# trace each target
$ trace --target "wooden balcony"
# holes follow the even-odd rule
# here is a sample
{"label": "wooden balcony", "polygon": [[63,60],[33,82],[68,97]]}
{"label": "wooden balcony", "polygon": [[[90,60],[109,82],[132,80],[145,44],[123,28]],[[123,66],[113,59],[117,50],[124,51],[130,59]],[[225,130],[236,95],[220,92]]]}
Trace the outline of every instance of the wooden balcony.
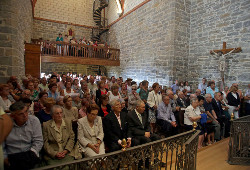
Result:
{"label": "wooden balcony", "polygon": [[81,44],[72,44],[61,42],[38,40],[33,39],[32,42],[35,44],[40,44],[41,46],[41,62],[65,63],[79,64],[88,65],[93,65],[114,66],[120,66],[120,62],[119,58],[120,54],[120,49],[116,49],[103,46],[96,46]]}

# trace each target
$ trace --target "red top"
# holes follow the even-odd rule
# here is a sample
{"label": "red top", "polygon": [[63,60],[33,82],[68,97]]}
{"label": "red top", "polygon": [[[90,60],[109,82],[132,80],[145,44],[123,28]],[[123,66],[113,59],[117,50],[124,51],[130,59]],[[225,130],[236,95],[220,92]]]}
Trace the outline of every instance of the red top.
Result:
{"label": "red top", "polygon": [[107,108],[106,106],[106,108],[102,108],[103,114],[104,112],[104,118],[107,114],[108,116]]}
{"label": "red top", "polygon": [[105,92],[101,91],[101,95],[107,94],[107,93],[106,89]]}

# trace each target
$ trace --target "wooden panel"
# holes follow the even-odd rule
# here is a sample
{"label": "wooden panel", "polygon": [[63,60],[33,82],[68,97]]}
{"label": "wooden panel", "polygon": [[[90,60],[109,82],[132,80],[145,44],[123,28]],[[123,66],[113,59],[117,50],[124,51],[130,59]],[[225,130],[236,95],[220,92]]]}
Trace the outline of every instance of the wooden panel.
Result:
{"label": "wooden panel", "polygon": [[120,66],[120,61],[118,60],[109,60],[105,59],[91,58],[75,57],[71,57],[67,56],[68,57],[58,56],[42,56],[42,62],[46,62],[61,63],[69,63],[76,64],[91,65],[95,65],[112,66]]}
{"label": "wooden panel", "polygon": [[40,77],[40,73],[41,57],[40,51],[41,51],[40,45],[36,44],[32,44],[26,43],[25,46],[25,74],[30,74],[34,77],[38,78]]}

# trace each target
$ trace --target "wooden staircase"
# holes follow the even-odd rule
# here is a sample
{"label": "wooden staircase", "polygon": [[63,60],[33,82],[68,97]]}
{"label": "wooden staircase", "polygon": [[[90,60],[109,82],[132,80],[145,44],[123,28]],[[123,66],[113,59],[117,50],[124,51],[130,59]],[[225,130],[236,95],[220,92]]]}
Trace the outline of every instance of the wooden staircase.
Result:
{"label": "wooden staircase", "polygon": [[[102,18],[102,13],[103,9],[104,9],[108,6],[108,2],[105,0],[95,0],[93,6],[93,17],[94,21],[99,28],[98,32],[96,33],[95,34],[93,28],[92,31],[92,41],[96,41],[100,42],[101,38],[101,35],[109,30],[109,29],[105,27],[106,25],[106,20],[103,16]],[[98,6],[97,8],[95,7]]]}

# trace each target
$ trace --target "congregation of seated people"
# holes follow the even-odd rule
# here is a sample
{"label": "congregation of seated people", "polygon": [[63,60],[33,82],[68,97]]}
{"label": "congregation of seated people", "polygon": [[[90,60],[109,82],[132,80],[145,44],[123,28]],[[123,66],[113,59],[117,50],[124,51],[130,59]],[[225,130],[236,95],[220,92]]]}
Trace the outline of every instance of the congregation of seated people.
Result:
{"label": "congregation of seated people", "polygon": [[0,84],[0,115],[7,114],[12,119],[13,125],[12,129],[6,137],[3,145],[4,157],[4,164],[6,169],[29,169],[43,165],[53,165],[75,160],[104,154],[122,149],[122,140],[125,139],[127,143],[127,148],[158,140],[162,138],[171,136],[194,129],[193,122],[197,123],[196,129],[200,130],[198,148],[199,149],[229,136],[231,113],[236,119],[244,115],[250,114],[250,83],[243,96],[243,91],[238,89],[238,84],[234,83],[230,88],[226,87],[221,91],[215,86],[215,82],[212,80],[207,83],[205,77],[196,89],[192,90],[187,81],[178,83],[177,79],[171,87],[165,87],[156,82],[149,88],[149,83],[146,79],[138,84],[129,77],[124,81],[122,77],[116,78],[113,75],[110,79],[104,76],[83,76],[73,77],[68,74],[61,74],[53,73],[48,79],[44,77],[40,79],[33,78],[30,74],[23,78],[20,83],[16,76],[11,76],[9,80],[4,84]]}

